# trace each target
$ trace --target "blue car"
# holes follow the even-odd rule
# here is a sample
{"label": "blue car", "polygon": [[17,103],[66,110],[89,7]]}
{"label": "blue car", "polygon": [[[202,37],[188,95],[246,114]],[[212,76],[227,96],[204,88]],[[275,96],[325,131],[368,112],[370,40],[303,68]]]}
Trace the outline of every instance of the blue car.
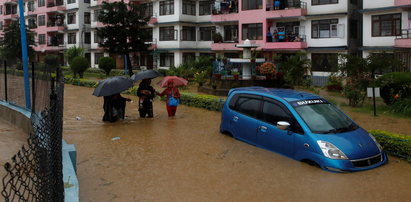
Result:
{"label": "blue car", "polygon": [[278,153],[297,160],[320,166],[322,169],[333,172],[342,172],[366,170],[381,166],[388,161],[387,156],[375,138],[331,103],[317,95],[288,89],[277,89],[258,87],[245,87],[230,90],[228,97],[223,109],[220,132],[229,134],[235,138],[256,146]]}

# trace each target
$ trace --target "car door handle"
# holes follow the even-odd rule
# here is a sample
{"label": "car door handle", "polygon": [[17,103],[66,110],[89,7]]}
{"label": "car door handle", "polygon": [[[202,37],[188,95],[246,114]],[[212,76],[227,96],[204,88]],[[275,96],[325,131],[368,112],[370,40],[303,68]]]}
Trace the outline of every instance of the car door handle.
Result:
{"label": "car door handle", "polygon": [[239,118],[236,116],[234,116],[233,119],[233,121],[237,122]]}
{"label": "car door handle", "polygon": [[265,126],[260,126],[259,125],[258,130],[265,133],[266,132],[268,128]]}

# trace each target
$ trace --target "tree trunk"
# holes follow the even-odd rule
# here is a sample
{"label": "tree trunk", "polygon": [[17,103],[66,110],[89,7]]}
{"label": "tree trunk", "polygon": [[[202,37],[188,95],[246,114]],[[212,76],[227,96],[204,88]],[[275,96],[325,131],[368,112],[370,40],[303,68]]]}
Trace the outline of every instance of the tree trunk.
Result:
{"label": "tree trunk", "polygon": [[128,70],[128,71],[130,78],[133,74],[133,72],[130,58],[129,53],[126,53],[127,58],[126,56],[126,62]]}

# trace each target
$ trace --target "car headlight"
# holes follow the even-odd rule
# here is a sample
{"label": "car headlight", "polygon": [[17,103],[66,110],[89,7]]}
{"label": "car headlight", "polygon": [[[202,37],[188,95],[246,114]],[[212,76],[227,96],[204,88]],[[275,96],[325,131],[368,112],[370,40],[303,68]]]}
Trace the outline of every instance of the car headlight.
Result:
{"label": "car headlight", "polygon": [[380,151],[381,152],[382,151],[382,147],[378,142],[374,136],[372,134],[368,133],[371,138],[376,144]]}
{"label": "car headlight", "polygon": [[332,159],[338,159],[343,160],[348,159],[346,155],[339,149],[331,143],[325,141],[319,140],[317,142],[324,155],[325,156]]}

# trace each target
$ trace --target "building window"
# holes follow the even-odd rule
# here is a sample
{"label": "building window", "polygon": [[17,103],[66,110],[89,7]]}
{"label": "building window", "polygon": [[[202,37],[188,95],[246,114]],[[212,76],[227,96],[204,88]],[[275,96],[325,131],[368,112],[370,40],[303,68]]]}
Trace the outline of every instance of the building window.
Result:
{"label": "building window", "polygon": [[17,5],[14,5],[6,4],[5,8],[6,8],[5,14],[8,15],[13,14],[17,14]]}
{"label": "building window", "polygon": [[401,14],[399,13],[397,14],[380,15],[372,16],[372,35],[373,37],[384,36],[396,36],[401,35]]}
{"label": "building window", "polygon": [[147,17],[152,17],[154,13],[153,10],[153,3],[145,3],[144,5],[143,3],[144,12],[144,16]]}
{"label": "building window", "polygon": [[28,1],[27,8],[28,6],[28,11],[31,12],[33,12],[35,8],[34,3],[34,1],[30,1],[29,3]]}
{"label": "building window", "polygon": [[91,0],[84,0],[84,3],[88,3],[89,5],[90,1]]}
{"label": "building window", "polygon": [[38,43],[41,44],[45,44],[46,42],[45,38],[45,34],[39,34],[38,37]]}
{"label": "building window", "polygon": [[249,10],[258,9],[262,9],[262,0],[243,0],[242,3],[242,10]]}
{"label": "building window", "polygon": [[100,43],[101,42],[101,38],[98,36],[97,32],[94,32],[94,43]]}
{"label": "building window", "polygon": [[160,66],[165,67],[173,67],[174,65],[174,53],[160,53]]}
{"label": "building window", "polygon": [[84,24],[90,24],[91,22],[91,13],[89,12],[84,12]]}
{"label": "building window", "polygon": [[200,17],[202,15],[211,15],[212,8],[211,10],[213,3],[213,1],[200,1],[199,4],[199,13]]}
{"label": "building window", "polygon": [[94,53],[94,64],[98,65],[99,63],[100,58],[104,57],[104,53]]}
{"label": "building window", "polygon": [[45,0],[38,0],[38,7],[42,7],[45,6]]}
{"label": "building window", "polygon": [[312,0],[312,5],[318,5],[333,4],[338,4],[338,0]]}
{"label": "building window", "polygon": [[38,16],[38,26],[44,26],[45,24],[45,15],[42,15]]}
{"label": "building window", "polygon": [[37,27],[36,23],[36,19],[35,18],[31,18],[29,19],[28,20],[28,25],[29,29],[36,28]]}
{"label": "building window", "polygon": [[263,33],[262,27],[262,23],[259,23],[255,24],[243,24],[242,27],[242,39],[245,40],[247,39],[252,40],[262,40],[263,38],[263,36],[262,31]]}
{"label": "building window", "polygon": [[177,40],[176,33],[177,30],[174,29],[174,26],[169,26],[167,27],[160,27],[160,41],[168,41]]}
{"label": "building window", "polygon": [[75,24],[76,22],[76,13],[74,12],[72,13],[67,13],[67,24]]}
{"label": "building window", "polygon": [[224,41],[227,42],[238,42],[238,25],[228,25],[224,26]]}
{"label": "building window", "polygon": [[338,36],[338,32],[341,32],[341,30],[338,30],[338,19],[329,19],[325,20],[313,20],[312,23],[312,38],[329,38],[336,37]]}
{"label": "building window", "polygon": [[0,21],[0,30],[3,30],[3,21]]}
{"label": "building window", "polygon": [[145,42],[154,42],[153,37],[153,28],[145,28],[144,27],[143,32],[147,34],[147,39],[146,37]]}
{"label": "building window", "polygon": [[211,27],[213,26],[209,27],[200,27],[199,29],[200,35],[200,39],[198,40],[203,41],[212,41],[212,35],[215,31],[215,27]]}
{"label": "building window", "polygon": [[167,0],[163,1],[160,1],[160,15],[173,15],[174,13],[174,0]]}
{"label": "building window", "polygon": [[77,3],[76,2],[76,0],[67,0],[67,4]]}
{"label": "building window", "polygon": [[0,5],[0,14],[3,14],[3,5]]}
{"label": "building window", "polygon": [[187,0],[183,0],[183,7],[182,14],[189,15],[194,15],[195,17],[196,13],[196,3],[195,1]]}
{"label": "building window", "polygon": [[91,44],[91,33],[89,32],[85,32],[84,35],[84,43],[87,44]]}
{"label": "building window", "polygon": [[312,53],[311,57],[312,65],[312,71],[331,72],[335,70],[336,67],[337,69],[338,63],[338,54],[336,53]]}
{"label": "building window", "polygon": [[101,10],[95,10],[94,13],[94,17],[93,22],[98,22],[98,18],[100,14]]}
{"label": "building window", "polygon": [[196,41],[196,27],[184,26],[183,27],[181,35],[181,40],[184,41]]}
{"label": "building window", "polygon": [[68,44],[76,44],[76,33],[68,33]]}

